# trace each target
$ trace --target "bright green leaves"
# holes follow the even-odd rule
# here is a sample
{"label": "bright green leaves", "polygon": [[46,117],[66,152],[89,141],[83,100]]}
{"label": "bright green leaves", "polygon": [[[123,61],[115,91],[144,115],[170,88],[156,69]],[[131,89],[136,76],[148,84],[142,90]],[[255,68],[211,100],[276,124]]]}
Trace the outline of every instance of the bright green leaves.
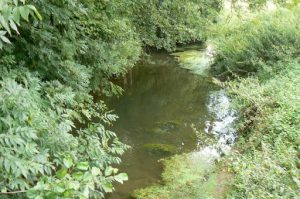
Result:
{"label": "bright green leaves", "polygon": [[105,170],[105,176],[109,176],[113,174],[114,172],[114,168],[113,168],[109,166],[109,168],[108,166]]}
{"label": "bright green leaves", "polygon": [[[127,174],[123,173],[117,174],[117,169],[109,167],[105,170],[106,174],[110,173],[110,175],[104,176],[101,174],[103,173],[100,168],[96,167],[92,167],[90,168],[87,162],[79,162],[74,164],[75,168],[70,168],[68,169],[64,167],[60,169],[56,172],[56,178],[51,178],[47,177],[43,178],[38,182],[36,186],[29,190],[27,196],[30,198],[37,198],[35,197],[48,198],[52,197],[73,198],[79,196],[84,199],[91,198],[103,198],[103,193],[111,193],[114,190],[112,182],[115,181],[121,183],[128,180]],[[98,192],[101,190],[102,192]]]}
{"label": "bright green leaves", "polygon": [[119,174],[115,176],[114,175],[114,179],[118,182],[122,184],[123,182],[128,180],[128,175],[125,173],[121,173]]}
{"label": "bright green leaves", "polygon": [[103,184],[101,185],[103,189],[106,193],[110,193],[113,192],[113,185],[110,183],[105,183],[107,184]]}
{"label": "bright green leaves", "polygon": [[83,178],[84,173],[80,171],[76,172],[75,172],[71,174],[73,178],[79,181],[80,180]]}
{"label": "bright green leaves", "polygon": [[299,182],[293,179],[299,179],[299,153],[300,105],[299,101],[300,81],[299,49],[300,27],[299,19],[300,7],[289,9],[280,8],[270,11],[262,10],[242,19],[232,17],[230,22],[227,21],[217,26],[220,31],[220,39],[216,42],[217,52],[213,71],[220,76],[232,75],[234,77],[244,74],[245,78],[238,78],[225,84],[233,99],[233,104],[240,113],[238,126],[239,132],[239,140],[238,147],[240,152],[234,152],[229,159],[229,168],[234,174],[234,183],[232,189],[227,198],[297,198],[299,194]]}
{"label": "bright green leaves", "polygon": [[30,11],[28,6],[22,6],[18,8],[18,12],[17,13],[19,12],[21,16],[24,20],[28,21],[29,17],[29,15]]}
{"label": "bright green leaves", "polygon": [[67,168],[63,168],[59,170],[58,170],[56,174],[56,176],[60,179],[64,178],[67,174],[68,172]]}
{"label": "bright green leaves", "polygon": [[270,70],[278,70],[276,62],[281,61],[287,61],[294,57],[298,57],[299,53],[300,44],[299,40],[300,36],[299,22],[300,14],[299,16],[300,11],[299,7],[292,10],[284,9],[277,9],[276,11],[268,12],[262,11],[252,15],[241,22],[237,17],[229,22],[225,21],[223,23],[216,26],[217,31],[222,30],[214,40],[217,47],[216,51],[215,62],[212,66],[212,71],[217,75],[246,75],[262,70],[267,64],[275,66]]}
{"label": "bright green leaves", "polygon": [[[0,37],[3,42],[11,44],[9,43],[11,43],[7,37],[5,36],[6,32],[4,31],[0,31]],[[1,45],[1,44],[0,43],[0,45]]]}
{"label": "bright green leaves", "polygon": [[67,156],[67,157],[63,159],[64,166],[68,169],[72,166],[73,166],[73,159],[69,156]]}
{"label": "bright green leaves", "polygon": [[[74,113],[68,113],[71,109],[79,115],[81,110],[78,106],[85,110],[88,109],[92,117],[110,122],[116,118],[109,114],[108,115],[105,104],[86,104],[91,102],[91,98],[87,98],[79,104],[73,99],[77,97],[71,89],[66,89],[65,86],[54,84],[43,84],[26,69],[20,67],[9,72],[4,70],[1,75],[3,79],[0,83],[0,161],[1,177],[5,180],[4,184],[0,185],[0,189],[8,192],[24,190],[28,190],[27,198],[55,198],[59,197],[64,198],[71,198],[75,196],[103,198],[103,194],[105,190],[110,192],[114,181],[121,182],[127,179],[123,176],[116,175],[118,170],[107,166],[108,162],[112,164],[120,163],[120,159],[117,156],[128,147],[117,141],[116,134],[110,131],[106,130],[104,126],[100,124],[92,124],[88,127],[76,133],[79,136],[73,136],[71,119]],[[69,107],[64,109],[62,106],[58,109],[62,102]],[[61,110],[62,114],[58,114]]]}
{"label": "bright green leaves", "polygon": [[1,31],[2,32],[0,38],[0,50],[3,46],[3,42],[6,43],[10,43],[9,39],[4,35],[8,32],[11,37],[12,33],[12,30],[18,34],[19,34],[18,27],[16,27],[20,25],[21,18],[22,19],[26,21],[29,21],[29,17],[30,15],[35,18],[42,20],[41,16],[37,10],[33,5],[25,5],[25,1],[21,1],[22,6],[21,4],[20,6],[17,0],[11,1],[13,0],[2,0],[0,3],[0,30],[3,29],[5,30],[4,33]]}
{"label": "bright green leaves", "polygon": [[8,22],[4,17],[0,15],[0,25],[9,32],[10,35],[11,33],[11,32]]}
{"label": "bright green leaves", "polygon": [[76,168],[82,171],[85,171],[89,169],[89,163],[87,162],[79,162],[76,166]]}
{"label": "bright green leaves", "polygon": [[101,170],[100,169],[96,167],[92,167],[91,172],[93,176],[97,176],[101,174]]}
{"label": "bright green leaves", "polygon": [[270,73],[269,68],[265,68],[266,71],[259,71],[257,77],[253,75],[244,79],[240,78],[227,84],[230,92],[232,93],[235,105],[242,112],[239,125],[240,135],[238,146],[245,153],[234,153],[229,163],[230,167],[235,173],[235,181],[234,188],[228,198],[282,198],[286,199],[291,198],[297,198],[299,195],[299,181],[294,179],[299,179],[299,151],[300,105],[298,97],[300,90],[300,65],[297,58],[290,63],[278,63],[269,67],[277,67],[283,69],[275,73]]}

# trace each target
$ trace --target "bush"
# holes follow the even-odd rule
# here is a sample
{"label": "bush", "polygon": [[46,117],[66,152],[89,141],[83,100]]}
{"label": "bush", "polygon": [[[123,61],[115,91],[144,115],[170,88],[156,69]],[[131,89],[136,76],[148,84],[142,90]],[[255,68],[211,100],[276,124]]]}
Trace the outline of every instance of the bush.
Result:
{"label": "bush", "polygon": [[[56,81],[43,83],[26,69],[19,68],[19,70],[12,70],[6,73],[0,82],[0,150],[1,190],[2,194],[14,190],[18,192],[27,192],[27,198],[71,197],[77,196],[86,197],[103,197],[103,193],[112,191],[111,182],[116,181],[121,182],[127,179],[124,173],[117,175],[117,171],[108,165],[121,163],[118,156],[123,153],[127,146],[119,142],[114,133],[106,130],[103,124],[111,124],[117,117],[108,113],[104,104],[93,104],[91,96],[81,93],[77,93],[71,88],[63,85]],[[73,121],[84,121],[90,121],[88,128],[75,130],[75,125]],[[94,123],[89,120],[97,118],[102,123]],[[102,191],[94,191],[97,189]]]}
{"label": "bush", "polygon": [[300,24],[299,19],[300,7],[290,10],[281,8],[275,11],[258,14],[250,20],[242,21],[238,20],[234,20],[230,23],[224,25],[229,28],[221,28],[223,31],[216,41],[216,56],[214,65],[212,67],[212,72],[217,75],[222,75],[235,74],[242,75],[249,74],[249,72],[256,72],[265,68],[266,67],[273,71],[277,71],[278,62],[286,62],[300,55]]}
{"label": "bush", "polygon": [[225,83],[233,99],[233,104],[240,113],[237,127],[239,134],[239,140],[236,146],[236,151],[228,159],[228,166],[235,174],[233,186],[226,198],[287,198],[296,198],[300,195],[299,154],[300,141],[299,137],[300,111],[299,95],[300,89],[300,65],[299,61],[300,47],[300,27],[299,16],[300,6],[288,9],[280,8],[273,11],[261,11],[241,19],[234,17],[229,23],[223,22],[220,26],[216,42],[216,58],[211,71],[220,77],[231,75],[236,79]]}
{"label": "bush", "polygon": [[298,97],[300,82],[299,78],[300,72],[300,65],[297,61],[287,64],[285,69],[275,76],[268,80],[262,81],[255,77],[239,80],[229,83],[229,89],[231,93],[235,95],[235,103],[244,115],[241,115],[240,132],[242,137],[237,145],[240,149],[241,154],[237,155],[231,165],[236,174],[234,188],[229,198],[296,198],[300,195],[299,172],[299,151],[300,141],[299,137],[300,111],[300,105]]}
{"label": "bush", "polygon": [[223,4],[223,0],[176,0],[172,1],[160,0],[136,0],[131,3],[133,16],[133,21],[136,28],[140,35],[141,40],[148,46],[154,47],[160,49],[173,50],[177,44],[185,44],[189,42],[204,41],[206,40],[208,27],[215,21],[218,14],[221,9]]}

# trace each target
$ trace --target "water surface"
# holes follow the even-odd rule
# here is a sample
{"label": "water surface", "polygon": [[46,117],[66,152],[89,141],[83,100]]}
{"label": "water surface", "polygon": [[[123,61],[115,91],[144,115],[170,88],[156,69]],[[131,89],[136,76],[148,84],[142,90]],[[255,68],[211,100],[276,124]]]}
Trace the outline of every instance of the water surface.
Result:
{"label": "water surface", "polygon": [[[191,126],[193,123],[199,129],[204,131],[206,122],[212,120],[212,115],[209,111],[207,105],[211,92],[218,89],[211,82],[211,78],[203,76],[195,75],[184,69],[180,68],[174,58],[166,53],[162,52],[156,52],[139,62],[127,76],[123,84],[125,92],[120,98],[111,100],[109,105],[120,118],[115,124],[113,130],[117,133],[121,141],[133,147],[122,157],[123,161],[119,167],[122,172],[128,173],[129,177],[129,181],[122,185],[115,185],[116,192],[109,196],[110,199],[125,199],[130,198],[131,192],[135,189],[143,187],[159,181],[162,167],[158,160],[165,157],[170,156],[173,152],[178,153],[188,152],[196,150],[199,145],[199,141]],[[156,144],[164,146],[170,146],[170,152],[148,149],[151,144]]]}

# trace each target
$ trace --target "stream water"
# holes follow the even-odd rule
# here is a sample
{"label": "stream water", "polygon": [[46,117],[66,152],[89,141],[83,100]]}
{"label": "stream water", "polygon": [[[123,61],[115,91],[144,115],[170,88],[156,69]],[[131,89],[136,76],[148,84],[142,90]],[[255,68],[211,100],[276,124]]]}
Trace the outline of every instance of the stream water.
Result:
{"label": "stream water", "polygon": [[109,107],[115,110],[115,112],[119,117],[113,128],[118,135],[121,141],[133,147],[122,157],[123,163],[118,166],[120,171],[128,173],[130,180],[122,185],[115,185],[116,192],[106,197],[110,199],[125,199],[129,198],[132,191],[160,181],[160,176],[162,171],[162,167],[158,160],[175,154],[195,151],[210,152],[221,149],[211,148],[201,141],[195,132],[195,128],[200,131],[218,139],[221,144],[230,145],[234,140],[234,136],[230,134],[230,129],[226,132],[217,132],[223,129],[222,122],[225,119],[229,124],[234,117],[232,112],[223,112],[229,108],[225,108],[219,107],[217,106],[226,106],[228,100],[218,87],[213,84],[210,77],[192,74],[188,70],[180,68],[174,57],[162,52],[156,52],[139,62],[128,75],[123,84],[125,92],[120,98],[110,100]]}

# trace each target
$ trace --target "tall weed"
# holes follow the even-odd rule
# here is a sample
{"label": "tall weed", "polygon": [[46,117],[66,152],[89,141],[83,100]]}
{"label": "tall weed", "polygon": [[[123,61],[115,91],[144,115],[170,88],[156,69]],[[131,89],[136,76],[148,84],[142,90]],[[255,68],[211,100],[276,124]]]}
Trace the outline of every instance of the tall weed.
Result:
{"label": "tall weed", "polygon": [[271,12],[264,13],[260,13],[253,17],[249,21],[230,20],[222,25],[230,28],[219,27],[224,32],[219,32],[219,35],[215,42],[216,46],[217,46],[215,62],[212,68],[212,72],[217,75],[223,75],[234,74],[243,75],[259,71],[267,66],[272,66],[271,71],[278,71],[277,62],[286,62],[300,55],[300,8],[298,7],[291,10],[282,8]]}

